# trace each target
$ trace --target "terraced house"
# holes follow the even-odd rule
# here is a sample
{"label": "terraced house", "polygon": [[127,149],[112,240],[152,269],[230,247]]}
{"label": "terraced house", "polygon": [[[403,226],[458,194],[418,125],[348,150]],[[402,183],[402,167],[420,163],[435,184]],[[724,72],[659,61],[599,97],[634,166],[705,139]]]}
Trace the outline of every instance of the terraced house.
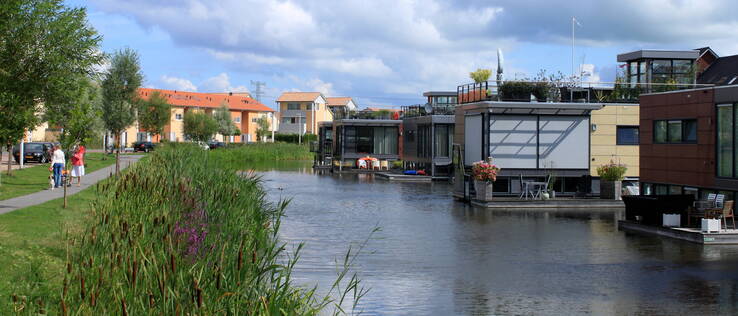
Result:
{"label": "terraced house", "polygon": [[[172,107],[172,115],[169,123],[165,126],[163,135],[156,135],[152,137],[147,131],[140,130],[136,123],[124,133],[122,140],[126,141],[126,146],[130,146],[135,140],[142,140],[158,142],[164,139],[171,141],[186,141],[183,132],[183,119],[186,112],[193,111],[200,111],[210,114],[224,104],[228,106],[235,126],[239,129],[240,134],[228,138],[228,142],[250,142],[257,141],[257,120],[265,115],[271,121],[275,111],[252,98],[248,94],[230,93],[202,93],[160,89],[140,88],[138,92],[139,97],[145,100],[149,98],[153,92],[159,92]],[[218,135],[216,139],[223,141],[225,137]]]}
{"label": "terraced house", "polygon": [[284,92],[276,101],[280,112],[279,133],[284,134],[317,134],[319,121],[333,121],[333,115],[327,105],[327,99],[321,92]]}

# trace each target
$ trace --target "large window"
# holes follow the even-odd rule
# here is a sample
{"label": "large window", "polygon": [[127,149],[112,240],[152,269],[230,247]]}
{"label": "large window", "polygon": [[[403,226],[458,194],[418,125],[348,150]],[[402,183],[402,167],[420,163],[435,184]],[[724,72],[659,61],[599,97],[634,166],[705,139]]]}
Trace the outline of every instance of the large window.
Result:
{"label": "large window", "polygon": [[717,106],[717,176],[722,177],[735,177],[735,152],[736,154],[735,143],[736,133],[734,130],[737,113],[736,113],[734,104],[722,104]]}
{"label": "large window", "polygon": [[287,108],[289,110],[300,110],[300,104],[298,103],[288,103]]}
{"label": "large window", "polygon": [[[693,83],[693,74],[691,73],[692,67],[692,60],[654,60],[651,62],[652,76],[652,83],[668,83],[672,80],[678,83],[685,84],[689,84]],[[655,90],[662,90],[665,88],[659,89],[659,87],[654,87]]]}
{"label": "large window", "polygon": [[654,135],[653,139],[654,143],[671,143],[675,144],[682,143],[697,143],[697,121],[694,119],[685,119],[683,120],[660,120],[654,121]]}
{"label": "large window", "polygon": [[418,157],[431,157],[431,144],[432,140],[431,131],[430,125],[418,125],[418,132],[417,153]]}
{"label": "large window", "polygon": [[617,145],[639,145],[639,126],[617,126],[617,130],[616,141]]}
{"label": "large window", "polygon": [[387,154],[396,155],[398,152],[398,127],[378,127],[356,126],[347,126],[344,128],[345,144],[345,151],[352,153],[379,154]]}
{"label": "large window", "polygon": [[434,157],[450,157],[453,140],[452,141],[453,133],[453,129],[451,125],[435,125],[435,150]]}

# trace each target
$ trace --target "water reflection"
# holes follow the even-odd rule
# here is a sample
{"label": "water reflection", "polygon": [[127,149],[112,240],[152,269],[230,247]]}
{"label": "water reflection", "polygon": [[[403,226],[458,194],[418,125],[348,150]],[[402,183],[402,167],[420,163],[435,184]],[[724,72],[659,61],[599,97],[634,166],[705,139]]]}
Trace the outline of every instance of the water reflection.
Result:
{"label": "water reflection", "polygon": [[319,284],[321,290],[326,290],[335,278],[335,260],[343,256],[349,244],[358,244],[364,240],[375,225],[382,227],[358,261],[357,270],[371,291],[359,305],[369,315],[450,315],[525,314],[564,315],[583,314],[622,315],[736,314],[738,309],[735,305],[738,282],[738,246],[703,246],[667,239],[619,232],[614,221],[622,215],[615,211],[593,212],[578,210],[559,212],[528,210],[490,210],[477,208],[451,200],[449,184],[440,183],[394,183],[364,175],[316,175],[304,170],[310,166],[285,167],[280,165],[262,173],[270,198],[294,197],[283,222],[282,238],[292,245],[305,241],[306,245],[296,272],[299,282],[308,285]]}

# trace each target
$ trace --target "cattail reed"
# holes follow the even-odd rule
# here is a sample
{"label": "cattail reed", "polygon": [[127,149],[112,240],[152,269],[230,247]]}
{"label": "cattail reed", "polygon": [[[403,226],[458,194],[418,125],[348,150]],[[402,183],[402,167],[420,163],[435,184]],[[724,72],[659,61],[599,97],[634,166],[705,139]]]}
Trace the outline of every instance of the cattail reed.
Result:
{"label": "cattail reed", "polygon": [[123,298],[121,298],[121,309],[122,315],[127,316],[128,316],[128,310],[125,299]]}
{"label": "cattail reed", "polygon": [[85,284],[85,280],[84,276],[80,276],[80,297],[83,301],[85,299],[86,293]]}

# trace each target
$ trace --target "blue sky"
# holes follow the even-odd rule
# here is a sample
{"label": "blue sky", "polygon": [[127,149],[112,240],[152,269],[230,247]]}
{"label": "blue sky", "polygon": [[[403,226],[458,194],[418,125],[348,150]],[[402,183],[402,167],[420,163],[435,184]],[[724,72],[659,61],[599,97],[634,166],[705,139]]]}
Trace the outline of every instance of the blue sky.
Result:
{"label": "blue sky", "polygon": [[103,51],[110,52],[127,46],[140,52],[147,87],[206,92],[253,90],[250,81],[266,81],[265,104],[273,107],[275,98],[283,91],[319,91],[329,96],[352,96],[360,106],[399,106],[423,102],[422,91],[455,90],[457,85],[470,82],[468,72],[477,68],[496,68],[496,49],[503,49],[506,79],[532,77],[541,69],[567,74],[571,72],[571,17],[575,16],[582,26],[576,28],[575,62],[594,65],[593,76],[584,80],[611,82],[616,74],[616,54],[644,48],[665,49],[688,49],[710,46],[721,56],[738,54],[738,2],[727,0],[568,1],[384,0],[365,1],[301,0],[66,0],[67,5],[88,7],[89,23],[103,35]]}

